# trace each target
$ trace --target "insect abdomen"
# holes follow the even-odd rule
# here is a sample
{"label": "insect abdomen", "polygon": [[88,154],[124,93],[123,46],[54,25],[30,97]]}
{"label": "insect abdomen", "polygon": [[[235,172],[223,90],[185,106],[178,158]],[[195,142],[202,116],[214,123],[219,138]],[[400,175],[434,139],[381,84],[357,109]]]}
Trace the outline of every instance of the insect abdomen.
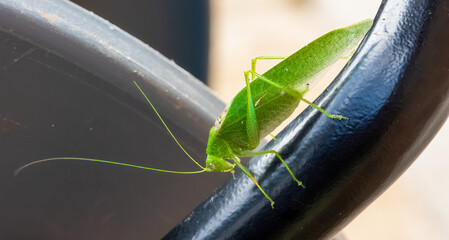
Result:
{"label": "insect abdomen", "polygon": [[[251,85],[253,104],[257,104],[255,108],[260,137],[262,138],[269,134],[287,118],[291,115],[298,105],[300,100],[297,96],[290,95],[283,90],[275,87],[267,83],[260,80],[255,80]],[[253,150],[247,147],[248,139],[246,130],[247,100],[246,88],[243,88],[236,96],[233,100],[227,111],[227,113],[217,133],[217,136],[228,141],[232,146],[240,149]]]}

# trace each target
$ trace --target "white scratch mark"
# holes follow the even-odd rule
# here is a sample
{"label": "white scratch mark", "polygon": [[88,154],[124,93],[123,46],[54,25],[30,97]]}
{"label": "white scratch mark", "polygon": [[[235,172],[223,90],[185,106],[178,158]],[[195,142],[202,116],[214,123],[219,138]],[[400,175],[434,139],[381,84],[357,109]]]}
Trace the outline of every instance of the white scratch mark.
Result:
{"label": "white scratch mark", "polygon": [[22,59],[34,52],[35,50],[36,49],[32,48],[28,50],[17,57],[15,58],[3,67],[2,70],[5,70],[9,68],[18,62]]}
{"label": "white scratch mark", "polygon": [[1,120],[14,125],[22,128],[26,128],[26,126],[25,126],[19,122],[17,121],[12,120],[5,117],[2,117],[0,114],[1,119],[2,118]]}
{"label": "white scratch mark", "polygon": [[117,215],[118,212],[117,211],[113,211],[115,212],[111,212],[110,214],[104,216],[101,220],[102,224],[103,223],[110,221],[113,217]]}
{"label": "white scratch mark", "polygon": [[256,108],[261,101],[266,95],[268,93],[266,93],[260,97],[255,103],[254,105]]}

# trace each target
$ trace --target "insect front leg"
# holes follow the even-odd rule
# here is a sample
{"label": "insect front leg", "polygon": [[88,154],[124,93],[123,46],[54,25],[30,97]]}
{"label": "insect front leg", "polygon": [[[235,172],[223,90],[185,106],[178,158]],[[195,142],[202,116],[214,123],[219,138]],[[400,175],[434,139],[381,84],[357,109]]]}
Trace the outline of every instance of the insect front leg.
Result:
{"label": "insect front leg", "polygon": [[263,194],[270,202],[271,203],[271,207],[274,208],[274,202],[265,192],[252,175],[240,162],[240,160],[238,157],[234,156],[232,159],[237,166],[243,171],[243,173],[249,177],[259,189]]}
{"label": "insect front leg", "polygon": [[298,180],[293,173],[284,160],[277,151],[273,150],[267,150],[269,151],[255,152],[249,152],[241,154],[240,156],[245,157],[249,157],[262,155],[269,154],[275,154],[280,160],[284,165],[294,180],[295,181],[299,184],[298,185],[304,188],[305,188],[301,181]]}

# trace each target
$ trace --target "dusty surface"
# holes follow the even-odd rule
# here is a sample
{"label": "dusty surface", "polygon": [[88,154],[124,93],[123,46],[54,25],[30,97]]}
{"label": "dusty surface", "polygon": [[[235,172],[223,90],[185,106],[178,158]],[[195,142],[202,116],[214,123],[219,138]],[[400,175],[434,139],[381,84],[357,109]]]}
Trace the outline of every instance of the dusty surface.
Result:
{"label": "dusty surface", "polygon": [[[363,19],[375,16],[381,0],[368,0],[364,1],[350,0],[242,0],[211,0],[211,45],[209,82],[211,86],[222,100],[229,102],[235,93],[239,91],[244,85],[243,71],[249,69],[251,57],[267,55],[289,55],[315,38],[335,28],[342,27]],[[363,240],[377,239],[391,240],[404,239],[412,240],[419,239],[449,239],[449,225],[449,189],[441,183],[449,182],[449,167],[447,143],[449,139],[449,124],[446,124],[438,135],[412,167],[386,192],[344,229],[343,233],[348,240],[365,239]],[[323,80],[307,95],[312,100],[320,93],[339,71],[338,66],[327,73]],[[276,62],[267,60],[258,64],[257,72],[263,72]],[[301,105],[300,110],[306,106]]]}

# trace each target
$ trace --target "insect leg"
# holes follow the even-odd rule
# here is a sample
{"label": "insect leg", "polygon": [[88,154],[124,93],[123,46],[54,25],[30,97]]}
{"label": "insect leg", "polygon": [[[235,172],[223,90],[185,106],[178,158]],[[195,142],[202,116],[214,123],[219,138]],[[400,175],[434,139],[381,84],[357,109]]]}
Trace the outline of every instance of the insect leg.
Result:
{"label": "insect leg", "polygon": [[279,158],[286,168],[292,177],[298,184],[300,186],[304,188],[305,188],[301,181],[300,181],[295,177],[293,173],[278,152],[274,150],[267,150],[269,151],[255,152],[249,152],[241,154],[240,156],[244,157],[248,157],[261,155],[268,154],[274,154]]}
{"label": "insect leg", "polygon": [[348,53],[340,58],[341,59],[350,59],[354,54],[356,50],[357,49],[354,49]]}
{"label": "insect leg", "polygon": [[[257,57],[251,60],[251,69],[254,73],[256,70],[256,64],[257,60],[270,60],[283,59],[288,58],[285,56],[261,56]],[[251,80],[254,80],[254,76],[253,74]]]}
{"label": "insect leg", "polygon": [[234,158],[232,159],[234,162],[244,173],[246,175],[252,180],[259,189],[270,202],[271,203],[271,207],[274,208],[274,201],[269,197],[258,183],[254,178],[250,172],[240,163],[240,159],[236,157],[232,157]]}
{"label": "insect leg", "polygon": [[248,147],[249,149],[253,149],[257,147],[259,145],[260,141],[260,137],[258,124],[251,92],[250,88],[249,79],[249,70],[244,72],[247,91],[247,109],[246,128],[248,140]]}
{"label": "insect leg", "polygon": [[293,89],[290,89],[280,85],[278,83],[274,82],[262,75],[261,75],[254,71],[250,70],[250,71],[252,75],[257,77],[265,82],[270,84],[280,89],[285,91],[287,93],[293,96],[295,96],[299,98],[301,98],[301,93]]}
{"label": "insect leg", "polygon": [[334,115],[329,113],[323,109],[319,107],[313,103],[301,97],[301,100],[308,104],[309,105],[322,113],[328,117],[332,119],[337,119],[341,120],[343,119],[347,120],[350,119],[341,115]]}
{"label": "insect leg", "polygon": [[328,117],[332,119],[337,119],[341,120],[344,119],[348,120],[348,118],[340,115],[334,115],[329,113],[323,109],[319,107],[313,103],[303,98],[302,95],[306,92],[302,93],[301,93],[291,89],[289,89],[278,84],[259,74],[255,72],[251,71],[251,73],[259,78],[264,81],[283,90],[288,93],[294,96],[296,96],[309,105],[322,113]]}

